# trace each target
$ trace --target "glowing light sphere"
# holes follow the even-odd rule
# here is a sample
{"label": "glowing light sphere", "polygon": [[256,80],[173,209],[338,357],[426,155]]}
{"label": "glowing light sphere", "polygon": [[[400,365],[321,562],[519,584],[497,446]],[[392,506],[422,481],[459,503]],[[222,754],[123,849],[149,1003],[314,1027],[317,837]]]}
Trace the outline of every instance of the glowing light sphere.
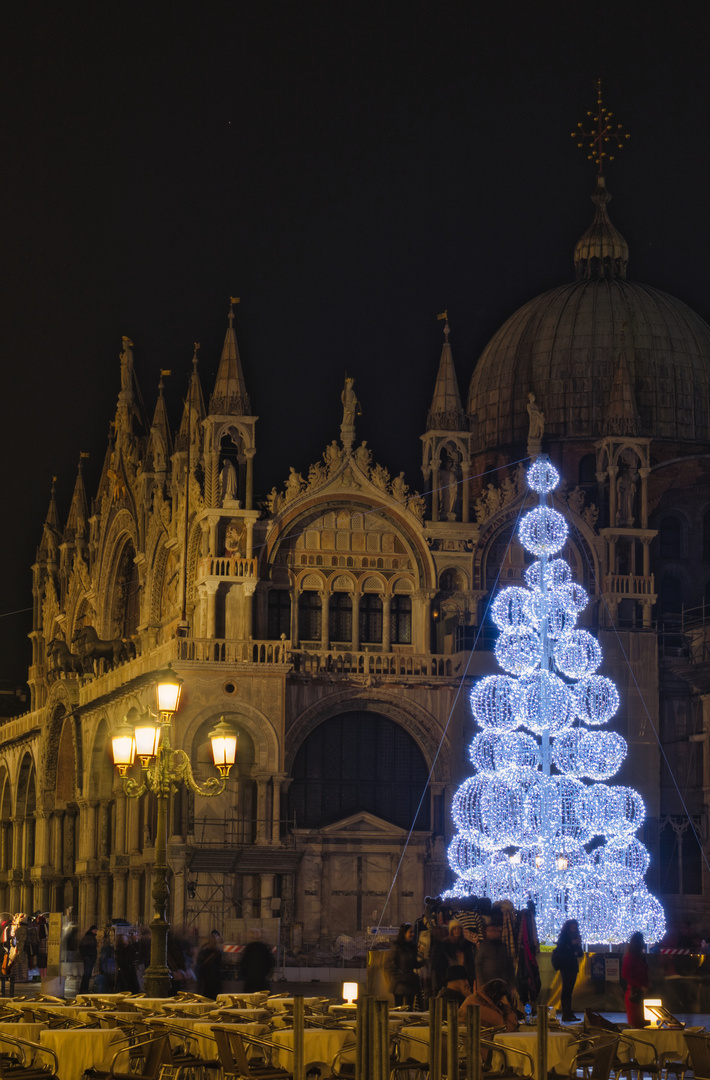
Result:
{"label": "glowing light sphere", "polygon": [[628,924],[642,931],[647,944],[659,941],[665,933],[665,919],[662,907],[656,898],[649,894],[644,884],[634,890],[629,907]]}
{"label": "glowing light sphere", "polygon": [[595,726],[603,725],[614,716],[619,706],[619,696],[613,681],[603,676],[591,675],[580,680],[576,685],[571,688],[572,704],[575,715],[585,723]]}
{"label": "glowing light sphere", "polygon": [[474,737],[470,749],[470,758],[477,771],[490,773],[511,771],[515,772],[519,769],[536,767],[539,755],[538,745],[535,739],[521,732],[508,732],[502,733],[488,729]]}
{"label": "glowing light sphere", "polygon": [[475,876],[479,876],[481,869],[485,867],[490,853],[481,848],[480,844],[464,833],[459,833],[452,841],[448,850],[448,860],[455,873],[465,880],[472,880]]}
{"label": "glowing light sphere", "polygon": [[546,730],[554,734],[569,726],[572,716],[572,701],[569,687],[556,675],[545,670],[540,670],[533,673],[521,684],[518,702],[518,718],[521,724],[538,734],[542,734]]}
{"label": "glowing light sphere", "polygon": [[519,683],[507,676],[493,675],[484,678],[477,683],[471,692],[470,699],[473,716],[482,728],[494,728],[502,731],[517,728],[520,724],[517,714],[518,702],[520,691]]}
{"label": "glowing light sphere", "polygon": [[558,586],[558,593],[560,601],[568,612],[575,615],[580,614],[588,604],[589,600],[588,594],[580,585],[575,582],[569,582]]}
{"label": "glowing light sphere", "polygon": [[517,587],[510,587],[502,590],[495,599],[490,609],[490,615],[497,627],[502,630],[528,624],[530,620],[530,593],[525,589]]}
{"label": "glowing light sphere", "polygon": [[529,486],[532,490],[542,494],[550,493],[559,484],[560,476],[558,472],[546,458],[540,457],[529,467],[526,477]]}
{"label": "glowing light sphere", "polygon": [[621,736],[613,732],[592,733],[586,731],[582,743],[580,761],[580,770],[578,774],[596,780],[605,780],[616,774],[626,756],[627,750],[627,744]]}
{"label": "glowing light sphere", "polygon": [[576,612],[567,605],[566,598],[556,590],[551,593],[546,617],[548,636],[556,640],[571,632],[574,628],[577,616]]}
{"label": "glowing light sphere", "polygon": [[596,640],[589,632],[582,630],[574,630],[557,641],[554,650],[554,657],[555,665],[561,673],[573,679],[580,679],[595,672],[602,660],[601,648]]}
{"label": "glowing light sphere", "polygon": [[543,647],[539,637],[532,627],[526,627],[520,626],[502,632],[495,646],[495,654],[499,664],[505,670],[516,676],[530,675],[539,665],[543,654]]}
{"label": "glowing light sphere", "polygon": [[571,571],[567,563],[562,559],[547,560],[543,575],[543,564],[539,561],[532,563],[525,571],[525,579],[528,586],[532,589],[540,588],[543,580],[547,588],[559,588],[571,582]]}
{"label": "glowing light sphere", "polygon": [[529,551],[539,556],[545,556],[554,554],[562,548],[567,540],[568,526],[563,516],[553,509],[546,507],[538,507],[525,515],[519,527],[519,537],[524,547]]}
{"label": "glowing light sphere", "polygon": [[613,843],[605,845],[597,850],[598,861],[601,868],[613,879],[617,879],[626,886],[633,886],[642,880],[650,865],[650,855],[642,843],[635,837],[626,843]]}

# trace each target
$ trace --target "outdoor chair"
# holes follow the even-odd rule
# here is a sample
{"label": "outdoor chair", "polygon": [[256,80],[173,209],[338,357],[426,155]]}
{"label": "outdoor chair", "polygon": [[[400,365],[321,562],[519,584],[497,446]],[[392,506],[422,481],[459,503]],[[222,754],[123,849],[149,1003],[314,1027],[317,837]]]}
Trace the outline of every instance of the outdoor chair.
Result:
{"label": "outdoor chair", "polygon": [[689,1052],[692,1069],[696,1080],[710,1080],[710,1036],[706,1034],[685,1032],[684,1036]]}
{"label": "outdoor chair", "polygon": [[562,1074],[553,1069],[548,1071],[548,1080],[573,1080],[581,1070],[584,1080],[609,1080],[610,1074],[615,1071],[614,1064],[617,1058],[617,1053],[620,1036],[606,1031],[598,1036],[583,1036],[577,1041],[578,1049],[574,1071],[570,1074]]}
{"label": "outdoor chair", "polygon": [[137,1039],[126,1039],[125,1044],[114,1053],[108,1070],[101,1070],[93,1068],[84,1071],[82,1080],[135,1080],[137,1074],[146,1080],[158,1080],[162,1065],[173,1065],[168,1035],[162,1033],[148,1037],[142,1036]]}
{"label": "outdoor chair", "polygon": [[225,1073],[234,1073],[249,1080],[292,1080],[293,1072],[271,1064],[264,1060],[257,1061],[248,1059],[246,1045],[254,1045],[266,1049],[276,1049],[275,1045],[267,1040],[254,1037],[216,1024],[211,1029],[216,1040],[219,1059]]}
{"label": "outdoor chair", "polygon": [[[636,1035],[633,1038],[622,1033],[618,1033],[619,1044],[629,1047],[629,1060],[622,1060],[618,1055],[618,1046],[611,1068],[615,1075],[617,1080],[622,1077],[631,1078],[632,1073],[638,1073],[639,1079],[646,1073],[654,1080],[660,1080],[660,1065],[657,1052],[654,1045]],[[642,1063],[635,1057],[638,1043],[648,1048],[649,1061]],[[611,1034],[605,1029],[590,1029],[589,1034],[594,1034],[602,1036]],[[578,1067],[584,1068],[586,1064],[583,1054],[578,1060]]]}
{"label": "outdoor chair", "polygon": [[[0,1055],[0,1075],[11,1080],[56,1080],[58,1058],[55,1052],[49,1048],[34,1042],[3,1031],[3,1042],[17,1046],[19,1053],[15,1055],[5,1053]],[[44,1065],[38,1064],[41,1055],[51,1058],[51,1063]],[[31,1048],[32,1054],[29,1063],[24,1048]]]}

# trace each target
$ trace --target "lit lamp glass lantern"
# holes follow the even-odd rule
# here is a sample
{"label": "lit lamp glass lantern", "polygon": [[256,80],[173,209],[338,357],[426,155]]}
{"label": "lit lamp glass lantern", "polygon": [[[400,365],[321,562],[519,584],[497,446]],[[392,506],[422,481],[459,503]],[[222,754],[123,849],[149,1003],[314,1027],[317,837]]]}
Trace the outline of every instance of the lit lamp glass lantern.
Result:
{"label": "lit lamp glass lantern", "polygon": [[157,757],[160,740],[161,729],[159,724],[153,718],[150,713],[145,713],[139,719],[135,727],[135,747],[137,756],[141,759],[142,768],[146,769],[153,758]]}
{"label": "lit lamp glass lantern", "polygon": [[352,1004],[357,1000],[358,994],[358,982],[344,982],[342,988],[342,996],[347,1004]]}
{"label": "lit lamp glass lantern", "polygon": [[219,722],[209,735],[212,745],[213,761],[221,776],[225,778],[229,776],[230,769],[235,764],[237,747],[237,732],[221,717]]}
{"label": "lit lamp glass lantern", "polygon": [[124,722],[112,735],[112,748],[114,763],[118,770],[120,776],[125,776],[135,759],[136,745],[133,727],[129,723],[125,717]]}
{"label": "lit lamp glass lantern", "polygon": [[157,684],[157,696],[158,710],[161,715],[166,714],[170,718],[178,710],[182,684],[182,680],[177,676],[169,665],[168,668]]}
{"label": "lit lamp glass lantern", "polygon": [[657,1026],[658,1022],[658,1014],[653,1007],[662,1007],[662,999],[649,999],[644,999],[644,1020],[648,1021],[650,1026]]}

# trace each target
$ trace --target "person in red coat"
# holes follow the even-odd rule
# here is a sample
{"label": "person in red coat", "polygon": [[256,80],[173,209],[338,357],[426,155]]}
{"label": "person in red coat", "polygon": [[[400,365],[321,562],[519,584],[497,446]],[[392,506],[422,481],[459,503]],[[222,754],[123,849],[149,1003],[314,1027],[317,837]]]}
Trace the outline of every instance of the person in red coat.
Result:
{"label": "person in red coat", "polygon": [[626,983],[625,1001],[628,1023],[630,1028],[640,1028],[644,1027],[643,1006],[644,995],[649,991],[649,982],[648,967],[643,954],[645,946],[642,932],[635,932],[631,937],[623,958],[621,973],[622,978]]}

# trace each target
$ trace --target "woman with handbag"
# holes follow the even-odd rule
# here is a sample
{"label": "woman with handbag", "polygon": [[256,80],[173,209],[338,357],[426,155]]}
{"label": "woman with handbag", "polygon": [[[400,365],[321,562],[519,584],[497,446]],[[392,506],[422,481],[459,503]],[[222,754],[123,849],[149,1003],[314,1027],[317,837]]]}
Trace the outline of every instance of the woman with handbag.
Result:
{"label": "woman with handbag", "polygon": [[625,1002],[629,1028],[643,1028],[643,999],[649,988],[648,966],[643,954],[645,946],[642,932],[634,932],[625,951],[622,963],[621,976],[626,983]]}

